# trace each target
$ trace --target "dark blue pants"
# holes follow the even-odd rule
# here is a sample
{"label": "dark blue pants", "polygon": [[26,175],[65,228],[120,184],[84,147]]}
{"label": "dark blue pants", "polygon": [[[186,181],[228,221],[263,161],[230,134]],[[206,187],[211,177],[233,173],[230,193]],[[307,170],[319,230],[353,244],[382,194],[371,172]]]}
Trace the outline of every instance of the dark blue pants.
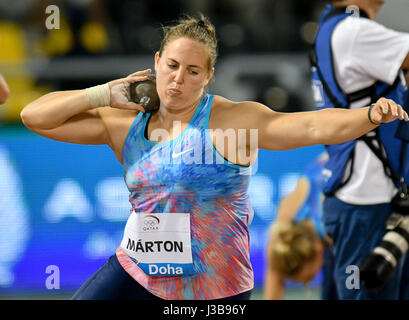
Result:
{"label": "dark blue pants", "polygon": [[347,272],[347,267],[353,265],[359,267],[362,262],[380,242],[386,231],[385,226],[385,222],[390,214],[390,204],[368,205],[358,206],[345,203],[334,197],[328,197],[324,200],[323,207],[323,218],[326,231],[333,241],[334,265],[334,278],[339,299],[352,299],[357,300],[380,299],[400,299],[399,293],[404,259],[400,259],[389,280],[379,292],[375,293],[370,292],[365,289],[364,283],[361,279],[358,289],[347,287],[347,278],[352,274]]}
{"label": "dark blue pants", "polygon": [[[106,263],[83,284],[73,296],[71,300],[162,300],[162,299],[152,294],[142,286],[135,280],[123,269],[115,255],[112,255]],[[231,297],[220,299],[220,301],[227,300],[249,300],[251,295],[251,290]]]}

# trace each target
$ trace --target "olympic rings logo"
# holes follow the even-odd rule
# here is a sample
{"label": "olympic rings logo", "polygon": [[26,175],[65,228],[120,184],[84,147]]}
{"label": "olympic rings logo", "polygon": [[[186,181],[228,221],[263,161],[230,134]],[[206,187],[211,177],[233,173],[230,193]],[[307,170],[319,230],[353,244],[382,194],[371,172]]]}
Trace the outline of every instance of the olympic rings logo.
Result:
{"label": "olympic rings logo", "polygon": [[151,228],[156,226],[159,225],[160,221],[158,217],[151,215],[147,215],[144,219],[144,226],[148,227],[146,228]]}
{"label": "olympic rings logo", "polygon": [[158,224],[157,221],[153,220],[145,220],[144,223],[144,225],[148,227],[152,227]]}

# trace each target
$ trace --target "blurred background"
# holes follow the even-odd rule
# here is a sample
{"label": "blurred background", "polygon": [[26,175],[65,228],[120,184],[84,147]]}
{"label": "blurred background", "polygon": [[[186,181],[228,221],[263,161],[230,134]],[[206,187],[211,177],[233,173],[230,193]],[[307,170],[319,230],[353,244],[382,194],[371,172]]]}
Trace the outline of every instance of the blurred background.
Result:
{"label": "blurred background", "polygon": [[[143,0],[0,0],[0,71],[9,85],[11,93],[6,103],[0,106],[0,299],[66,299],[114,253],[119,244],[130,207],[120,165],[107,146],[80,146],[48,140],[29,132],[21,123],[19,113],[26,104],[49,92],[59,90],[80,89],[112,80],[149,67],[153,69],[153,55],[158,50],[161,37],[161,26],[175,21],[181,14],[203,12],[215,24],[219,43],[219,57],[216,65],[215,80],[209,91],[226,97],[234,101],[253,100],[263,103],[277,111],[290,112],[314,109],[309,77],[308,51],[317,30],[317,21],[326,1],[320,0],[170,0],[164,1]],[[265,249],[268,227],[275,218],[277,204],[282,197],[292,191],[301,172],[323,149],[322,145],[283,152],[260,152],[258,166],[250,187],[251,198],[255,211],[255,217],[250,228],[251,245],[250,250],[255,276],[256,289],[252,299],[260,299],[265,267]],[[409,32],[408,0],[387,1],[376,20],[396,30]],[[307,289],[289,281],[286,299],[319,299],[320,273]],[[47,11],[50,5],[57,9],[60,17],[58,29],[46,28],[54,11]],[[50,277],[56,269],[59,273],[59,282],[50,287]]]}

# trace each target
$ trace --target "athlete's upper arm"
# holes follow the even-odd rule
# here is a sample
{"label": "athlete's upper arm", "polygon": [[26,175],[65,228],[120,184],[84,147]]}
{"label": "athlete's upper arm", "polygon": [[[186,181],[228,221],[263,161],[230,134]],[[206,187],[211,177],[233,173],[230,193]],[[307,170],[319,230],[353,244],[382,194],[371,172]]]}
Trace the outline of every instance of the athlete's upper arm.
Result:
{"label": "athlete's upper arm", "polygon": [[238,110],[241,114],[240,121],[243,125],[257,130],[259,148],[270,150],[287,150],[315,144],[317,144],[316,135],[313,129],[313,123],[316,121],[314,112],[280,113],[274,111],[262,104],[253,102],[244,102],[240,104],[240,110]]}
{"label": "athlete's upper arm", "polygon": [[122,153],[124,144],[128,134],[130,128],[135,119],[139,113],[139,111],[131,110],[125,110],[107,107],[103,107],[98,109],[104,125],[106,132],[106,138],[108,141],[107,143],[115,153],[119,161],[122,163]]}
{"label": "athlete's upper arm", "polygon": [[49,129],[45,129],[33,128],[26,124],[29,129],[38,134],[47,138],[59,141],[72,143],[96,145],[109,144],[109,138],[103,121],[97,108],[79,114],[72,117],[57,128]]}

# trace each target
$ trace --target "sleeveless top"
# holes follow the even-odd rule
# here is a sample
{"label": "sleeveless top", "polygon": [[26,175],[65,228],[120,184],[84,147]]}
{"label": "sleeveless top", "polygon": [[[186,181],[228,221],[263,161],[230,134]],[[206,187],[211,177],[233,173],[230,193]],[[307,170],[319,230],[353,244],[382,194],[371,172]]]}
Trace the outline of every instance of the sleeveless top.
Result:
{"label": "sleeveless top", "polygon": [[130,193],[129,199],[134,213],[141,215],[156,213],[168,214],[179,213],[190,213],[190,222],[191,244],[194,274],[174,276],[148,275],[125,253],[121,246],[117,249],[116,254],[121,265],[136,281],[153,294],[164,299],[216,299],[232,296],[252,289],[254,284],[253,275],[249,254],[249,234],[248,227],[253,212],[249,200],[248,188],[252,166],[247,167],[230,163],[217,152],[210,138],[208,124],[214,95],[204,94],[187,128],[176,138],[168,142],[156,143],[147,139],[145,135],[147,124],[150,117],[150,113],[139,113],[131,126],[123,148],[123,170],[125,181]]}

